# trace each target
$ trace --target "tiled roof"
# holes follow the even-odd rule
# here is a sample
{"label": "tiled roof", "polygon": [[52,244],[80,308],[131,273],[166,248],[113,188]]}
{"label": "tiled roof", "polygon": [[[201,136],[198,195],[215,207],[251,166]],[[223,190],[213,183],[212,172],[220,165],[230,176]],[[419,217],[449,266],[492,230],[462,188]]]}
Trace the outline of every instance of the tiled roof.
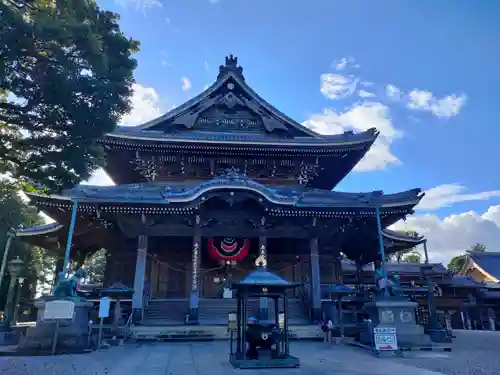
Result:
{"label": "tiled roof", "polygon": [[265,268],[259,267],[255,271],[251,272],[235,285],[253,285],[276,286],[285,286],[283,287],[295,285],[294,283],[290,283],[279,276],[269,271]]}
{"label": "tiled roof", "polygon": [[316,137],[308,137],[284,138],[272,133],[254,133],[232,132],[213,132],[192,130],[173,133],[165,133],[161,131],[143,130],[139,127],[132,127],[120,126],[114,132],[107,135],[108,138],[138,140],[145,140],[165,142],[198,141],[203,141],[240,143],[247,143],[251,144],[260,143],[271,145],[322,146],[336,146],[361,144],[373,142],[378,134],[373,128],[360,133],[356,133],[346,132],[341,134],[331,135],[323,135]]}
{"label": "tiled roof", "polygon": [[[80,185],[59,195],[51,196],[30,193],[26,194],[31,197],[40,197],[40,199],[51,199],[69,201],[76,199],[82,202],[165,204],[172,203],[186,203],[197,199],[207,192],[219,189],[238,189],[252,191],[261,195],[272,203],[290,207],[310,208],[342,208],[351,209],[373,207],[377,206],[385,207],[416,205],[422,197],[420,189],[414,189],[404,192],[393,194],[384,194],[380,191],[364,193],[350,193],[308,188],[275,188],[264,185],[246,177],[237,174],[231,175],[220,176],[210,180],[194,184],[135,184],[112,186],[98,186]],[[408,241],[414,238],[406,236]]]}
{"label": "tiled roof", "polygon": [[500,280],[500,252],[475,252],[471,251],[469,254],[470,258],[480,267],[486,272],[493,277]]}
{"label": "tiled roof", "polygon": [[473,278],[469,276],[465,276],[456,275],[451,278],[451,283],[453,286],[470,287],[485,287],[485,284],[477,281]]}
{"label": "tiled roof", "polygon": [[[386,263],[387,272],[390,274],[395,272],[403,274],[421,274],[421,263]],[[356,272],[356,267],[355,263],[347,260],[343,260],[342,263],[342,267],[344,271]],[[434,274],[447,274],[447,269],[440,263],[432,263],[433,269]],[[373,263],[370,264],[366,265],[362,268],[366,272],[374,272]]]}
{"label": "tiled roof", "polygon": [[51,223],[37,226],[26,228],[19,229],[17,232],[17,236],[20,237],[26,236],[39,235],[50,234],[56,232],[64,226],[56,222]]}

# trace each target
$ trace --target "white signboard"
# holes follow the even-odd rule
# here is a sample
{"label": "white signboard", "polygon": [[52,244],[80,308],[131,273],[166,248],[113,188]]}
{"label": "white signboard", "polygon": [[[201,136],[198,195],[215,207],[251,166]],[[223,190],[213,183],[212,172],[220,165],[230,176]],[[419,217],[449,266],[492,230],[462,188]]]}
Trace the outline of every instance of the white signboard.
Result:
{"label": "white signboard", "polygon": [[231,299],[233,296],[232,290],[229,288],[224,288],[223,291],[223,298],[226,299]]}
{"label": "white signboard", "polygon": [[398,350],[398,346],[396,328],[394,327],[377,327],[373,329],[375,349],[378,351],[391,351]]}
{"label": "white signboard", "polygon": [[52,301],[46,302],[44,310],[44,314],[43,316],[44,320],[69,320],[73,319],[75,304],[71,301],[61,300]]}
{"label": "white signboard", "polygon": [[111,301],[109,297],[103,297],[100,299],[99,310],[99,318],[107,318],[109,317],[110,309],[110,303]]}

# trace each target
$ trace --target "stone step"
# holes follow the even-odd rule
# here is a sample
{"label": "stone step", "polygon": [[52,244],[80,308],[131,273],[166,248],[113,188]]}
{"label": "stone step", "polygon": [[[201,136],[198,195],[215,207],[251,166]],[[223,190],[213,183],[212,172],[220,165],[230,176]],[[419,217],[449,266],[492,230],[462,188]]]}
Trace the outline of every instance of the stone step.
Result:
{"label": "stone step", "polygon": [[[185,339],[187,341],[196,341],[205,340],[208,338],[228,340],[229,336],[226,326],[208,325],[186,326],[179,325],[175,326],[141,325],[137,325],[130,328],[129,337],[142,340],[168,340],[169,336],[171,338]],[[315,325],[296,326],[292,324],[289,328],[290,339],[295,340],[323,340],[323,335],[319,327]]]}
{"label": "stone step", "polygon": [[[149,303],[144,316],[144,322],[153,322],[156,326],[158,321],[173,322],[184,322],[185,316],[188,310],[188,301],[179,301],[157,300],[152,299]],[[199,316],[201,321],[209,322],[212,324],[227,324],[227,316],[230,311],[236,311],[237,299],[200,299],[199,304]],[[300,301],[295,299],[290,299],[288,313],[290,324],[307,324],[307,316]],[[258,298],[249,299],[248,306],[248,311],[250,316],[257,315],[260,303]],[[271,318],[274,316],[274,302],[269,299],[268,311]],[[279,308],[283,312],[284,301],[280,299]]]}

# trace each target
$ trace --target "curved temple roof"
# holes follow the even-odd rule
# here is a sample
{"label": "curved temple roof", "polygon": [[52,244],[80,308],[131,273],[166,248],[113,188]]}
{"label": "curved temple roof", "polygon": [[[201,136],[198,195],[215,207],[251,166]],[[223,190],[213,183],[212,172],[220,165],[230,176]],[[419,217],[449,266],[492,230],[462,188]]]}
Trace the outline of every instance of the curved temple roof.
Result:
{"label": "curved temple roof", "polygon": [[[338,208],[363,208],[407,206],[416,206],[423,196],[420,189],[414,189],[404,192],[392,194],[383,194],[382,190],[366,193],[350,193],[308,188],[280,188],[270,187],[234,173],[225,175],[197,184],[153,184],[149,183],[99,187],[100,186],[81,185],[63,192],[63,195],[53,195],[49,196],[35,193],[27,193],[27,195],[36,200],[46,200],[65,201],[71,204],[72,199],[77,199],[81,202],[96,203],[153,204],[165,205],[174,204],[185,204],[196,200],[204,195],[217,190],[241,190],[256,193],[271,203],[286,207],[331,209]],[[407,236],[409,240],[416,240],[412,236]]]}
{"label": "curved temple roof", "polygon": [[59,231],[64,226],[56,222],[51,223],[37,226],[26,228],[19,229],[17,232],[17,237],[27,237],[32,236],[49,235]]}
{"label": "curved temple roof", "polygon": [[203,141],[205,145],[227,143],[231,144],[236,142],[241,145],[253,145],[272,146],[285,149],[294,146],[312,147],[358,146],[367,146],[372,144],[379,134],[375,127],[359,133],[345,132],[341,134],[329,135],[321,135],[316,133],[310,137],[294,138],[286,139],[268,136],[264,134],[222,132],[198,131],[194,130],[187,132],[169,133],[159,130],[145,130],[140,127],[118,126],[114,132],[106,135],[109,141],[112,138],[142,141],[156,141],[168,143],[196,143]]}

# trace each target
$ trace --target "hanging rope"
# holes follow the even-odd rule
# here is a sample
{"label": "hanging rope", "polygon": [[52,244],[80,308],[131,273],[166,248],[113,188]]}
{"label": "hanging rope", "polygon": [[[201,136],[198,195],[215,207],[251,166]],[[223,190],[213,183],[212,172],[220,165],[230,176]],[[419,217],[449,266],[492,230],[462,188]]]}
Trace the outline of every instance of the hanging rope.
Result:
{"label": "hanging rope", "polygon": [[[189,270],[176,268],[165,262],[161,261],[154,256],[150,254],[148,254],[148,258],[149,257],[160,264],[161,264],[172,270],[183,273],[187,273],[191,271]],[[222,268],[222,266],[221,266],[210,269],[200,269],[200,273],[212,272],[213,271],[218,270]]]}
{"label": "hanging rope", "polygon": [[298,262],[294,264],[290,265],[279,270],[274,270],[275,273],[277,273],[285,271],[289,269],[291,269],[303,263],[305,263],[305,261],[302,261]]}
{"label": "hanging rope", "polygon": [[[185,269],[181,269],[174,267],[168,263],[160,260],[151,254],[148,254],[148,257],[172,270],[183,273],[187,273],[192,271]],[[305,259],[301,261],[277,270],[274,268],[285,261],[280,261],[271,268],[270,268],[273,272],[278,273],[291,269],[306,262]],[[219,266],[214,268],[208,269],[200,269],[199,273],[206,273],[215,271],[224,268],[224,266]],[[234,266],[235,269],[242,272],[248,272],[248,270],[243,269],[237,266]]]}

